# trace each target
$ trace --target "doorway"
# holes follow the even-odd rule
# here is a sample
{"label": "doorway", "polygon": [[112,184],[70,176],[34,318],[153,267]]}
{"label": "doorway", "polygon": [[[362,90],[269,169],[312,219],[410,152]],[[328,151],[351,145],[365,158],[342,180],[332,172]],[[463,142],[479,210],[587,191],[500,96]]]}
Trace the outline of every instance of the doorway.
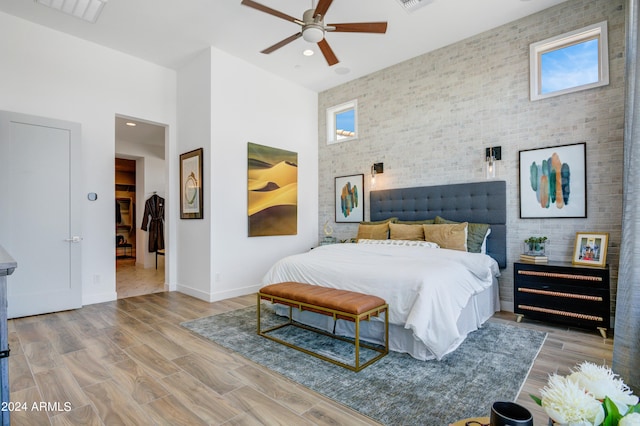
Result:
{"label": "doorway", "polygon": [[165,268],[164,257],[149,250],[149,229],[143,229],[145,206],[146,201],[155,194],[161,196],[165,194],[165,127],[136,119],[116,116],[115,123],[116,150],[115,167],[115,204],[116,212],[115,235],[116,289],[118,299],[165,291]]}

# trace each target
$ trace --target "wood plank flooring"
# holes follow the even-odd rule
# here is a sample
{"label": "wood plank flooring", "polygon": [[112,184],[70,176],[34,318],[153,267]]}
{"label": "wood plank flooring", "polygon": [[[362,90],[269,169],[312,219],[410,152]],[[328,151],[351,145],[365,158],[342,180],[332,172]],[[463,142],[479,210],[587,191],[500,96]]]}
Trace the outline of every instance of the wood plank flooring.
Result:
{"label": "wood plank flooring", "polygon": [[151,268],[144,268],[141,264],[137,263],[135,258],[116,258],[116,291],[119,299],[148,294],[157,292],[161,292],[165,290],[164,284],[165,280],[164,267],[165,269],[164,256],[157,256],[158,265],[157,269]]}
{"label": "wood plank flooring", "polygon": [[[365,417],[306,389],[180,327],[180,322],[254,305],[256,296],[251,295],[209,303],[175,292],[160,292],[84,307],[77,310],[9,320],[11,400],[28,410],[11,412],[12,425],[144,425],[148,424],[161,425],[365,425],[378,424]],[[565,374],[578,363],[585,360],[611,365],[612,339],[604,339],[596,332],[574,330],[526,320],[517,325],[512,313],[498,313],[490,320],[545,331],[549,334],[517,401],[533,411],[536,425],[546,424],[545,414],[527,395],[536,393],[545,385],[549,373]]]}

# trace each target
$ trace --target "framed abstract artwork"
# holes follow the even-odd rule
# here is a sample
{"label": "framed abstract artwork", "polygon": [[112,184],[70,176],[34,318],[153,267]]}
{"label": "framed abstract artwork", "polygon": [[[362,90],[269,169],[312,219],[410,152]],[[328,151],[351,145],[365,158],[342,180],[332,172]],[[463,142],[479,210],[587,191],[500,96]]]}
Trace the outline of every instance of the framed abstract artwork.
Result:
{"label": "framed abstract artwork", "polygon": [[337,177],[335,179],[335,221],[338,223],[358,223],[364,221],[364,190],[363,186],[364,180],[364,174],[356,174],[356,175]]}
{"label": "framed abstract artwork", "polygon": [[586,169],[586,143],[574,144],[519,151],[520,213],[520,218],[587,218]]}
{"label": "framed abstract artwork", "polygon": [[606,266],[606,259],[609,233],[586,233],[578,232],[576,235],[574,250],[572,261],[573,264],[580,265],[602,267]]}
{"label": "framed abstract artwork", "polygon": [[203,149],[201,148],[180,155],[180,219],[203,219],[203,187],[202,183],[203,159]]}

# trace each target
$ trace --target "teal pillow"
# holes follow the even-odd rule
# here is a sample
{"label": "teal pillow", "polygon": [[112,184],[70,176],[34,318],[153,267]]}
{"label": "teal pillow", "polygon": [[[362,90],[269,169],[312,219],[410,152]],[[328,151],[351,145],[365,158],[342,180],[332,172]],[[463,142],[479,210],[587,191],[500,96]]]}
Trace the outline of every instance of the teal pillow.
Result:
{"label": "teal pillow", "polygon": [[[490,226],[489,224],[473,223],[469,222],[467,229],[467,251],[474,253],[481,253],[481,248]],[[460,222],[451,221],[438,216],[436,216],[435,220],[435,224],[454,224]]]}

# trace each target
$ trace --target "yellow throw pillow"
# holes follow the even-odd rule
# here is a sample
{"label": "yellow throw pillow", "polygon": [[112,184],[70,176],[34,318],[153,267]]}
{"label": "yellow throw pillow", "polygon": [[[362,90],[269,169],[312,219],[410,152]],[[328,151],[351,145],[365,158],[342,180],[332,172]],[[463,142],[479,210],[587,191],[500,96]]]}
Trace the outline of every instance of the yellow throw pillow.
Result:
{"label": "yellow throw pillow", "polygon": [[385,222],[385,223],[373,225],[359,224],[357,239],[372,239],[379,240],[388,239],[389,231],[389,222]]}
{"label": "yellow throw pillow", "polygon": [[428,241],[436,243],[442,248],[464,251],[467,251],[467,221],[459,224],[445,224],[423,225],[423,229],[425,237],[425,241]]}
{"label": "yellow throw pillow", "polygon": [[[478,253],[482,252],[482,247],[489,233],[490,226],[489,224],[473,223],[468,222],[467,231],[467,249],[469,252]],[[436,216],[434,224],[450,224],[461,223],[459,222],[451,221],[438,216]]]}
{"label": "yellow throw pillow", "polygon": [[417,225],[401,224],[389,223],[390,231],[390,239],[395,240],[403,240],[420,241],[424,241],[424,233],[422,225]]}

